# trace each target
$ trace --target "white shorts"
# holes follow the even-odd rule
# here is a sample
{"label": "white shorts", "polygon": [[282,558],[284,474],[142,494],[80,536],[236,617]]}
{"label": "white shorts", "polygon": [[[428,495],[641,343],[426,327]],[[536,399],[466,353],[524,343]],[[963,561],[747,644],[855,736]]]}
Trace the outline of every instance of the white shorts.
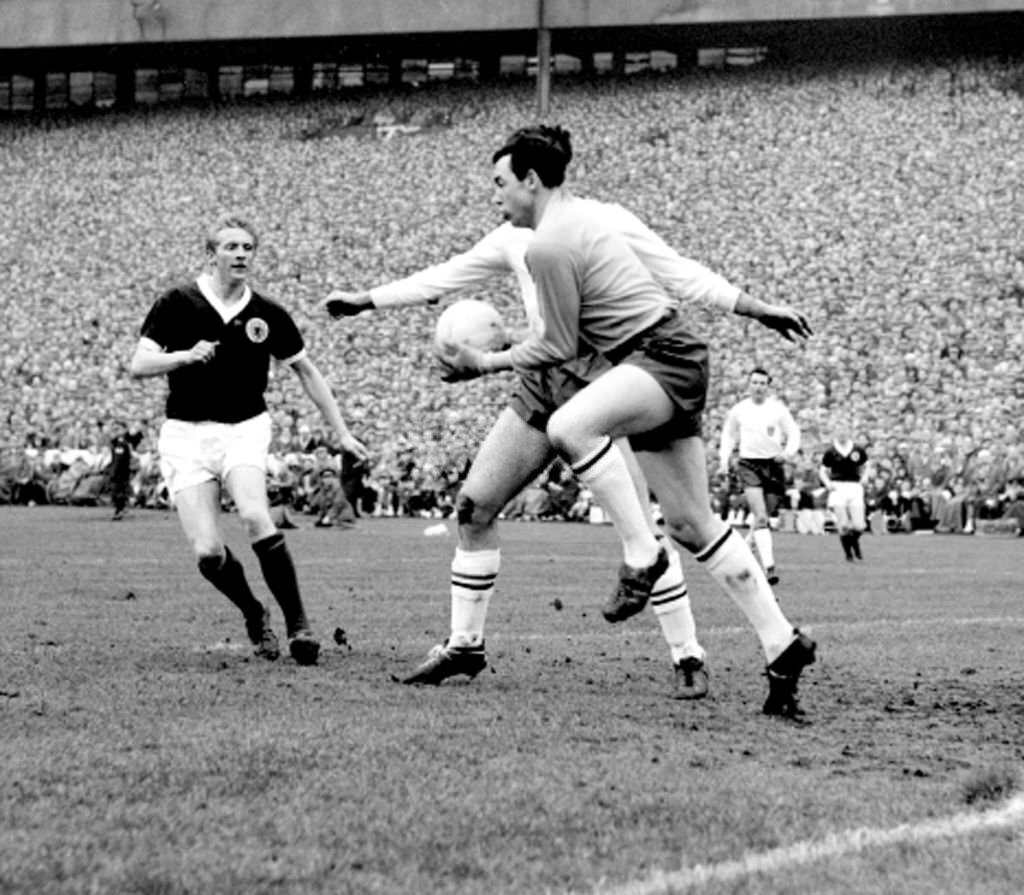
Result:
{"label": "white shorts", "polygon": [[837,515],[842,514],[857,528],[864,528],[865,500],[863,485],[859,482],[835,481],[829,493],[828,500],[828,507],[834,511]]}
{"label": "white shorts", "polygon": [[244,466],[255,467],[265,472],[272,431],[271,417],[267,412],[236,424],[209,422],[196,423],[170,419],[161,426],[158,442],[161,473],[170,495],[210,480],[223,481],[233,468]]}

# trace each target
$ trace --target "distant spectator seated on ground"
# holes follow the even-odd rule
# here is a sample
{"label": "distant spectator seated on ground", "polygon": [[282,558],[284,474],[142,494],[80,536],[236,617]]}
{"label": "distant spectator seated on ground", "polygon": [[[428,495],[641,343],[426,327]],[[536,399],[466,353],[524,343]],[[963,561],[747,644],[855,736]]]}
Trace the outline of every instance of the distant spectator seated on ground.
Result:
{"label": "distant spectator seated on ground", "polygon": [[939,533],[973,533],[973,508],[968,491],[963,481],[959,476],[954,476],[942,492],[935,508],[935,523],[934,532]]}
{"label": "distant spectator seated on ground", "polygon": [[325,466],[320,469],[319,476],[320,481],[310,498],[308,509],[316,518],[314,525],[318,527],[328,527],[351,528],[356,524],[355,514],[342,486],[337,470],[330,466]]}

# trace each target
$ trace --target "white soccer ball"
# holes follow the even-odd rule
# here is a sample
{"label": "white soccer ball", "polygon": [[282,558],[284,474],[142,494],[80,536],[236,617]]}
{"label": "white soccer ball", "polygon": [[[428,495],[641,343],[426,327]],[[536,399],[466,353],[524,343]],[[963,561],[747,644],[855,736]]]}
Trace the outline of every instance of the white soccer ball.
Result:
{"label": "white soccer ball", "polygon": [[500,314],[495,307],[484,301],[472,299],[463,299],[450,304],[438,318],[435,329],[435,348],[442,357],[447,353],[444,347],[456,344],[468,344],[475,348],[486,351],[495,351],[504,348],[508,343],[508,336]]}

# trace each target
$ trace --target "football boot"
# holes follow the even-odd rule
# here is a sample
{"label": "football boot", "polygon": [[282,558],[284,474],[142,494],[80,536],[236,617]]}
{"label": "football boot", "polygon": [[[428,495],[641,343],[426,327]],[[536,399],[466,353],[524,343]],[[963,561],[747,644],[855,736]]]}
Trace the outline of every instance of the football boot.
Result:
{"label": "football boot", "polygon": [[261,606],[262,610],[259,615],[255,615],[246,618],[246,628],[249,639],[256,646],[255,655],[269,661],[274,661],[280,656],[280,649],[278,640],[271,626],[271,618],[269,610]]}
{"label": "football boot", "polygon": [[709,687],[709,675],[704,661],[695,657],[687,657],[674,664],[674,680],[675,686],[673,698],[680,700],[694,700],[703,698],[707,696]]}
{"label": "football boot", "polygon": [[620,567],[617,587],[603,608],[602,613],[605,619],[612,623],[623,621],[635,615],[644,609],[656,583],[669,567],[669,557],[665,548],[659,548],[655,563],[645,568],[635,568],[624,563]]}
{"label": "football boot", "polygon": [[297,664],[307,666],[316,664],[320,650],[320,644],[308,628],[299,630],[289,638],[289,653]]}
{"label": "football boot", "polygon": [[775,660],[768,664],[766,673],[769,685],[769,694],[763,706],[763,714],[798,719],[805,713],[798,705],[796,697],[799,679],[804,668],[816,660],[816,643],[797,629],[794,629],[795,638]]}
{"label": "football boot", "polygon": [[433,647],[426,658],[412,673],[401,679],[401,683],[406,684],[438,685],[448,678],[460,675],[465,675],[472,679],[488,666],[483,642],[478,645],[462,647],[450,646],[447,639],[443,643]]}

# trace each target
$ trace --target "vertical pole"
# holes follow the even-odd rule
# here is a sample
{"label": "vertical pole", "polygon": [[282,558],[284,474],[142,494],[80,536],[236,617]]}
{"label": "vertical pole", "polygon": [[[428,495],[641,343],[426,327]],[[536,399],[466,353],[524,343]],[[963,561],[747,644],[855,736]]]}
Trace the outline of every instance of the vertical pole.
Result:
{"label": "vertical pole", "polygon": [[544,0],[538,0],[537,64],[537,101],[538,115],[545,118],[550,110],[551,70],[551,31],[546,27],[545,4]]}
{"label": "vertical pole", "polygon": [[120,62],[115,75],[115,87],[116,105],[120,108],[129,108],[135,105],[135,73],[134,64],[127,62]]}
{"label": "vertical pole", "polygon": [[46,72],[35,71],[33,75],[33,109],[37,112],[45,112],[47,107],[47,81]]}

